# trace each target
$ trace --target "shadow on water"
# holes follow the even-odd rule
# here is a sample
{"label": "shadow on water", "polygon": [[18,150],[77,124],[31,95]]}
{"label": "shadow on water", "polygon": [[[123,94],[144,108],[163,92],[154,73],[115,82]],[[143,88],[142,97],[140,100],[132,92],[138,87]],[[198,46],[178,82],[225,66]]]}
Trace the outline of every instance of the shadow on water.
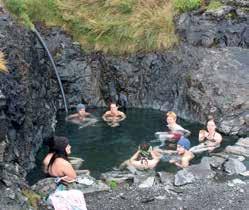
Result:
{"label": "shadow on water", "polygon": [[[143,142],[149,142],[155,139],[154,133],[158,131],[164,131],[166,126],[165,117],[165,113],[157,110],[147,109],[127,109],[127,119],[121,123],[121,126],[114,128],[109,127],[105,122],[103,122],[101,117],[105,109],[99,109],[97,110],[88,110],[100,120],[95,125],[79,129],[80,126],[65,122],[65,113],[58,113],[57,120],[56,135],[63,135],[69,138],[72,149],[72,156],[79,157],[85,160],[85,161],[82,167],[90,170],[92,176],[98,178],[101,173],[108,171],[130,157],[136,150],[139,144]],[[47,152],[47,148],[43,147],[37,154],[37,167],[28,175],[27,180],[32,184],[38,180],[45,177],[40,166],[43,159]],[[190,138],[192,146],[197,145],[198,143],[198,133],[199,129],[203,128],[203,125],[196,123],[192,123],[181,120],[177,120],[181,125],[192,132]],[[157,172],[162,170],[174,173],[178,170],[175,166],[166,162],[160,162],[157,168]],[[229,137],[224,137],[224,141],[222,145],[223,149],[227,144],[233,144],[234,140]],[[192,163],[198,163],[202,156],[198,155]],[[157,146],[154,142],[152,146]]]}

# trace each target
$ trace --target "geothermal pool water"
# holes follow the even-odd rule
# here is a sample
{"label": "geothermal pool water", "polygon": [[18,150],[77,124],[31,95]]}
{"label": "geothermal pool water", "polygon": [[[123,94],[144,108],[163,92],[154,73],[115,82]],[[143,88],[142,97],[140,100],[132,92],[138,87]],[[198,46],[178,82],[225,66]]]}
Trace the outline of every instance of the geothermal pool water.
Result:
{"label": "geothermal pool water", "polygon": [[[149,109],[128,109],[126,113],[128,118],[121,122],[119,127],[111,128],[102,120],[101,116],[107,110],[103,109],[98,109],[96,110],[87,110],[90,112],[99,120],[95,125],[87,127],[81,128],[77,125],[65,122],[65,113],[58,113],[57,118],[56,135],[65,136],[69,138],[72,148],[72,152],[71,156],[79,157],[85,160],[82,166],[82,169],[88,169],[91,171],[91,175],[98,178],[101,173],[112,170],[112,168],[119,165],[123,161],[129,158],[136,150],[139,144],[146,141],[154,146],[161,144],[155,142],[151,143],[155,138],[154,133],[158,131],[165,131],[166,126],[165,117],[165,112]],[[28,181],[32,184],[38,180],[45,177],[41,169],[41,163],[47,152],[46,146],[43,146],[38,153],[36,162],[37,166],[27,177]],[[179,119],[178,118],[178,123],[192,132],[191,136],[189,138],[192,146],[198,144],[198,130],[205,127],[201,124],[189,122]],[[173,173],[177,171],[177,169],[174,165],[161,161],[155,170],[160,171],[162,170]],[[222,148],[229,144],[234,144],[234,138],[223,136]],[[202,156],[198,155],[192,162],[193,163],[199,162]]]}

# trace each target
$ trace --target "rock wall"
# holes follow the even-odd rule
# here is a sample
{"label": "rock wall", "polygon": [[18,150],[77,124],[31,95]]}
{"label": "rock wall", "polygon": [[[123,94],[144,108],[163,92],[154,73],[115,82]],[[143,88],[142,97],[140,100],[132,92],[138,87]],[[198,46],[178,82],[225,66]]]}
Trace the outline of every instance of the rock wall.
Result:
{"label": "rock wall", "polygon": [[17,25],[4,11],[0,9],[0,49],[5,55],[9,72],[8,74],[0,73],[0,167],[0,202],[0,209],[28,209],[27,204],[27,199],[22,196],[20,188],[25,187],[25,181],[26,171],[30,169],[34,166],[35,156],[37,151],[40,147],[44,138],[51,136],[53,131],[52,127],[57,109],[57,104],[55,99],[58,94],[58,86],[48,62],[46,55],[34,36],[34,35],[22,26]]}

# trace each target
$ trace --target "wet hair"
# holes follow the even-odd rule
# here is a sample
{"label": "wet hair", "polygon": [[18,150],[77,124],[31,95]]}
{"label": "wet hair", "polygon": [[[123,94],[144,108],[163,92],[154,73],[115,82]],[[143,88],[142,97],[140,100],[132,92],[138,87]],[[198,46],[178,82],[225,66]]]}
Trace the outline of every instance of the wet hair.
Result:
{"label": "wet hair", "polygon": [[54,136],[53,140],[50,142],[49,147],[49,152],[53,154],[50,160],[47,168],[49,172],[49,167],[51,167],[56,159],[58,158],[62,158],[68,161],[68,156],[65,150],[67,146],[68,144],[69,146],[69,141],[66,137],[58,136]]}
{"label": "wet hair", "polygon": [[168,112],[167,112],[166,116],[169,117],[171,117],[175,119],[176,121],[177,115],[176,116],[175,112],[170,111]]}

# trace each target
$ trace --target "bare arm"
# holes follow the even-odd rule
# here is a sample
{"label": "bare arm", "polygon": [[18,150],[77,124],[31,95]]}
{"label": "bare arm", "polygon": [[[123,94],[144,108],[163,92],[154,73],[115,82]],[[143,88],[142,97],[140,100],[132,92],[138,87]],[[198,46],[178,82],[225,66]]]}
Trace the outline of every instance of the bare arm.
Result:
{"label": "bare arm", "polygon": [[191,159],[190,157],[183,157],[180,162],[179,162],[175,160],[171,160],[168,162],[173,163],[177,166],[181,168],[185,168],[189,166],[189,163]]}
{"label": "bare arm", "polygon": [[62,165],[63,169],[64,177],[62,177],[62,181],[63,180],[67,182],[71,182],[75,180],[77,175],[76,174],[76,173],[72,166],[69,162],[64,160]]}
{"label": "bare arm", "polygon": [[199,142],[203,142],[208,135],[208,132],[204,130],[200,130],[199,133]]}
{"label": "bare arm", "polygon": [[118,122],[123,121],[126,117],[126,116],[123,112],[119,112],[120,117],[121,117],[118,121]]}
{"label": "bare arm", "polygon": [[130,159],[130,161],[133,161],[137,159],[140,152],[139,149]]}
{"label": "bare arm", "polygon": [[76,117],[78,117],[78,113],[74,113],[76,114],[72,114],[66,117],[65,120],[67,121],[72,119]]}
{"label": "bare arm", "polygon": [[110,119],[108,119],[109,111],[107,111],[107,113],[106,111],[102,117],[103,120],[107,122],[113,121]]}

